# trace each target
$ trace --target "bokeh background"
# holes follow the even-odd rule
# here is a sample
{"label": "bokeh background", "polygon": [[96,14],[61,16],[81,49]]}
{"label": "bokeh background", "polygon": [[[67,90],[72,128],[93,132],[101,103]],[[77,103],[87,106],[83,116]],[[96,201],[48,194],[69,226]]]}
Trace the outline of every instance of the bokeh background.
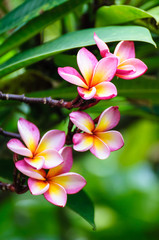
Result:
{"label": "bokeh background", "polygon": [[[112,100],[102,102],[86,111],[95,119],[106,107],[118,105],[121,113],[121,120],[116,129],[122,133],[125,141],[125,146],[118,151],[112,153],[107,160],[99,160],[89,152],[81,153],[74,152],[74,164],[72,170],[78,172],[86,178],[87,182],[85,190],[94,204],[96,228],[95,232],[85,220],[67,207],[63,209],[52,205],[41,196],[34,197],[28,192],[21,195],[0,191],[0,239],[15,240],[99,240],[107,239],[112,240],[132,240],[159,240],[159,234],[159,53],[157,48],[147,43],[135,42],[136,56],[148,65],[148,72],[142,77],[129,81],[118,79],[112,80],[119,90],[119,96]],[[128,10],[122,17],[122,10],[116,9],[115,13],[108,9],[111,5],[118,6],[122,4],[126,6],[133,6],[141,10],[147,11],[153,8],[157,8],[152,11],[159,20],[159,1],[155,0],[150,1],[138,0],[95,1],[91,0],[83,4],[48,26],[29,40],[0,57],[0,63],[2,64],[17,53],[33,48],[51,40],[55,39],[68,32],[95,27],[118,25],[122,26],[137,25],[144,26],[150,30],[154,40],[158,44],[158,36],[159,32],[157,19],[145,17],[131,20]],[[76,61],[77,48],[76,48],[43,60],[5,76],[0,80],[0,90],[5,93],[26,94],[30,96],[49,96],[70,100],[77,96],[76,87],[62,80],[57,73],[57,66],[71,66],[78,69]],[[0,101],[0,127],[8,131],[17,132],[17,122],[19,117],[23,117],[35,123],[39,128],[42,134],[51,129],[58,129],[67,131],[68,115],[70,111],[63,109],[53,108],[43,105],[32,105],[11,101]],[[5,182],[12,182],[13,167],[12,154],[5,145],[9,139],[0,135],[0,172],[1,180]],[[0,0],[0,19],[24,2],[23,0]],[[98,48],[94,45],[87,48],[100,59]],[[1,44],[11,35],[12,31],[0,35]],[[112,52],[115,47],[116,43],[108,43]]]}

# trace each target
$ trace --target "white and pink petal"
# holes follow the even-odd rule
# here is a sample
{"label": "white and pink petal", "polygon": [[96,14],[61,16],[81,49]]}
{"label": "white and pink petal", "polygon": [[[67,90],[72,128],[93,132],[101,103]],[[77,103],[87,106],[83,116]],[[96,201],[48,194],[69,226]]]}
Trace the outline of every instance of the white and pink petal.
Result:
{"label": "white and pink petal", "polygon": [[36,154],[40,154],[42,152],[46,150],[52,149],[53,150],[57,150],[57,151],[61,149],[64,146],[65,142],[66,136],[64,131],[56,130],[51,130],[46,133],[45,133],[40,142],[36,151]]}
{"label": "white and pink petal", "polygon": [[110,82],[104,82],[100,83],[95,86],[96,90],[96,94],[95,94],[94,98],[100,100],[104,100],[113,98],[117,96],[117,90],[114,84]]}
{"label": "white and pink petal", "polygon": [[84,152],[82,151],[86,151],[90,149],[93,145],[93,135],[85,133],[76,133],[75,135],[74,133],[73,140],[73,144],[74,144],[73,146],[74,150]]}
{"label": "white and pink petal", "polygon": [[108,158],[110,154],[110,150],[108,146],[102,141],[98,138],[99,137],[94,136],[93,146],[90,149],[91,153],[95,155],[96,157],[100,159],[104,159]]}
{"label": "white and pink petal", "polygon": [[37,147],[40,137],[40,133],[38,128],[32,123],[22,118],[20,118],[18,122],[18,129],[21,137],[26,145],[30,150],[33,154],[34,153]]}
{"label": "white and pink petal", "polygon": [[63,161],[63,163],[58,166],[53,168],[48,171],[47,177],[50,178],[54,177],[56,175],[61,174],[67,172],[69,172],[72,167],[73,162],[72,147],[66,147],[62,148],[59,152],[61,154]]}
{"label": "white and pink petal", "polygon": [[43,168],[43,166],[45,161],[44,157],[40,156],[36,156],[33,158],[24,158],[25,162],[31,166],[32,167],[38,170],[42,168]]}
{"label": "white and pink petal", "polygon": [[92,119],[87,113],[78,111],[74,111],[76,112],[73,112],[69,114],[70,118],[70,119],[74,124],[77,127],[81,130],[83,131],[91,134],[94,129],[95,128],[94,123]]}
{"label": "white and pink petal", "polygon": [[31,178],[28,179],[28,184],[30,192],[34,195],[40,195],[45,193],[49,188],[49,183],[46,181],[39,180]]}
{"label": "white and pink petal", "polygon": [[44,198],[45,196],[46,200],[53,204],[58,206],[63,207],[66,205],[67,199],[67,195],[66,191],[63,187],[58,184],[54,183],[50,183],[50,186],[48,190],[44,193]]}
{"label": "white and pink petal", "polygon": [[117,106],[113,107],[110,107],[108,108],[104,111],[102,113],[99,118],[98,123],[96,127],[94,132],[103,132],[113,128],[119,123],[120,117],[120,113]]}
{"label": "white and pink petal", "polygon": [[32,178],[41,180],[45,180],[46,174],[46,173],[43,169],[39,170],[37,170],[32,167],[23,160],[19,160],[21,161],[17,161],[15,164],[16,168],[25,175]]}
{"label": "white and pink petal", "polygon": [[115,74],[117,69],[118,60],[115,56],[113,57],[106,57],[100,60],[96,66],[91,83],[90,87],[96,86],[98,84],[102,82],[108,81],[106,82],[108,82],[112,80]]}
{"label": "white and pink petal", "polygon": [[120,61],[119,63],[121,63],[127,59],[131,58],[135,58],[135,49],[134,42],[130,41],[122,41],[118,43],[115,49],[114,54],[115,56],[119,57]]}
{"label": "white and pink petal", "polygon": [[116,131],[107,131],[109,132],[97,133],[98,138],[100,139],[109,147],[110,151],[115,151],[121,148],[122,146],[123,148],[124,142],[123,138],[120,132]]}
{"label": "white and pink petal", "polygon": [[98,37],[96,33],[94,33],[94,39],[96,43],[98,48],[99,48],[100,52],[100,54],[103,58],[107,56],[108,53],[109,55],[109,49],[105,42],[101,39]]}
{"label": "white and pink petal", "polygon": [[77,71],[77,70],[71,67],[62,67],[64,68],[59,67],[58,70],[58,74],[65,80],[75,85],[82,87],[87,88],[87,85],[85,81],[82,77]]}
{"label": "white and pink petal", "polygon": [[66,190],[67,194],[74,194],[80,191],[86,184],[86,180],[80,175],[76,173],[68,172],[70,173],[65,173],[57,176],[55,177],[54,177],[53,181],[61,186]]}
{"label": "white and pink petal", "polygon": [[81,97],[82,98],[86,100],[88,100],[94,98],[94,97],[96,93],[96,88],[94,87],[92,87],[88,89],[83,88],[79,87],[77,87],[77,90],[79,94]]}
{"label": "white and pink petal", "polygon": [[118,69],[123,70],[127,70],[128,67],[126,66],[131,66],[133,70],[134,71],[126,74],[126,72],[123,74],[117,71],[116,76],[117,76],[124,79],[129,80],[136,78],[144,74],[147,70],[148,69],[146,65],[140,60],[135,58],[130,58],[132,59],[128,59],[121,63],[118,67]]}
{"label": "white and pink petal", "polygon": [[87,85],[89,86],[91,80],[93,75],[94,69],[98,62],[98,61],[94,55],[89,51],[85,48],[81,48],[83,49],[80,49],[77,55],[77,62],[80,70],[85,80]]}
{"label": "white and pink petal", "polygon": [[[56,167],[61,164],[63,163],[63,159],[61,155],[57,152],[59,151],[53,150],[46,150],[42,152],[39,155],[40,158],[41,156],[44,160],[43,168],[46,169],[48,169]],[[38,158],[38,155],[37,156]]]}
{"label": "white and pink petal", "polygon": [[28,157],[32,157],[32,153],[29,149],[25,147],[19,139],[12,139],[7,143],[7,147],[12,151],[15,153],[19,154],[19,155]]}

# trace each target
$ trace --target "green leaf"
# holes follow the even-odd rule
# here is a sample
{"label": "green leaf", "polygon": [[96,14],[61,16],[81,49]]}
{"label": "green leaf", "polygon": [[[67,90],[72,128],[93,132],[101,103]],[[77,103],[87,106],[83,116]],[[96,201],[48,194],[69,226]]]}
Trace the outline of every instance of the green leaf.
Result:
{"label": "green leaf", "polygon": [[67,206],[71,209],[77,213],[83,218],[95,229],[94,216],[94,207],[92,202],[86,193],[82,190],[76,194],[72,195],[68,195]]}
{"label": "green leaf", "polygon": [[1,46],[0,51],[0,55],[2,55],[12,49],[18,46],[34,36],[50,24],[58,20],[82,4],[88,1],[89,0],[68,0],[70,1],[62,0],[59,1],[55,0],[53,1],[51,0],[50,7],[54,8],[50,10],[45,12],[39,16],[33,19],[16,31],[7,39],[5,41]]}
{"label": "green leaf", "polygon": [[158,79],[152,79],[149,77],[143,76],[145,77],[140,77],[129,81],[122,79],[117,79],[114,83],[116,86],[118,90],[118,96],[121,96],[134,99],[143,99],[149,101],[149,103],[159,103],[159,83]]}
{"label": "green leaf", "polygon": [[152,14],[147,12],[143,10],[132,6],[122,5],[113,5],[111,6],[104,6],[100,8],[97,12],[96,25],[98,27],[119,24],[121,24],[133,21],[140,19],[149,18],[154,18],[157,22],[157,19]]}
{"label": "green leaf", "polygon": [[58,88],[52,89],[41,91],[37,91],[32,93],[26,94],[28,97],[47,97],[51,96],[52,98],[56,98],[61,99],[61,97],[66,100],[71,100],[77,96],[78,94],[77,90],[77,86],[71,85],[70,83],[70,86],[62,85],[62,86]]}
{"label": "green leaf", "polygon": [[23,24],[36,17],[43,13],[45,11],[47,11],[67,1],[68,0],[37,0],[26,0],[25,2],[12,11],[10,12],[4,17],[0,20],[0,34],[1,34],[18,26]]}
{"label": "green leaf", "polygon": [[155,7],[147,11],[149,14],[153,15],[157,22],[158,25],[159,23],[159,6],[158,6],[156,7]]}
{"label": "green leaf", "polygon": [[94,31],[98,34],[100,38],[107,42],[111,42],[124,40],[141,41],[153,44],[155,46],[156,46],[154,42],[148,29],[143,27],[135,26],[114,26],[110,27],[96,28],[82,30],[74,32],[68,33],[57,39],[49,42],[37,47],[23,52],[16,55],[10,59],[0,66],[0,77],[4,76],[19,69],[32,64],[41,60],[49,57],[59,53],[60,52],[80,47],[94,45],[95,43],[93,37]]}
{"label": "green leaf", "polygon": [[149,152],[150,148],[154,143],[156,139],[157,135],[157,130],[158,130],[157,126],[157,122],[152,122],[144,119],[134,123],[126,132],[124,138],[124,139],[126,143],[126,147],[123,148],[119,158],[119,163],[123,166],[130,166],[136,164],[137,162],[144,161],[146,158]]}

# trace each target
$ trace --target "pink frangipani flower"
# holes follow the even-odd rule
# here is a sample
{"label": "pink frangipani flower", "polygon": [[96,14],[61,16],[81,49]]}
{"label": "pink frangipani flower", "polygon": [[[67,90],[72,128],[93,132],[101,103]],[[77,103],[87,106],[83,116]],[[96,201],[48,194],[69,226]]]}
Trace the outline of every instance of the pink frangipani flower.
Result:
{"label": "pink frangipani flower", "polygon": [[44,169],[49,169],[57,166],[63,162],[63,161],[62,157],[58,151],[64,146],[65,142],[65,132],[57,130],[51,130],[46,133],[40,140],[40,133],[38,128],[32,123],[22,118],[20,118],[18,122],[18,129],[21,137],[25,144],[25,145],[18,139],[11,139],[7,144],[8,148],[15,153],[20,154],[18,155],[24,156],[24,159],[28,164],[37,169],[46,168]]}
{"label": "pink frangipani flower", "polygon": [[114,76],[116,72],[117,66],[117,62],[118,62],[117,58],[113,56],[106,58],[101,59],[99,62],[93,54],[85,48],[81,48],[83,49],[80,49],[77,55],[77,62],[80,70],[83,76],[83,78],[74,68],[70,67],[62,67],[64,68],[59,67],[58,70],[59,75],[65,80],[73,84],[78,86],[77,90],[81,98],[88,100],[92,98],[99,99],[97,100],[104,99],[109,99],[115,97],[117,94],[117,90],[114,84],[110,82]]}
{"label": "pink frangipani flower", "polygon": [[134,43],[131,41],[122,41],[118,43],[115,49],[114,54],[111,54],[108,47],[104,41],[102,40],[94,33],[94,39],[100,51],[100,53],[103,58],[112,56],[116,56],[118,60],[118,64],[117,68],[116,75],[117,76],[121,78],[129,80],[132,79],[136,78],[142,75],[146,72],[147,68],[147,66],[140,60],[136,58],[135,57],[135,50]]}
{"label": "pink frangipani flower", "polygon": [[63,207],[66,205],[67,199],[67,194],[74,194],[78,192],[86,185],[86,181],[82,176],[78,174],[73,172],[69,172],[72,166],[73,161],[72,154],[72,148],[70,147],[65,147],[59,151],[64,161],[62,164],[49,170],[47,174],[45,170],[42,170],[44,169],[38,170],[34,169],[23,160],[21,160],[15,163],[17,169],[24,174],[29,177],[28,181],[28,185],[30,190],[33,195],[39,195],[44,194],[44,197],[50,202],[55,205]]}
{"label": "pink frangipani flower", "polygon": [[109,156],[111,151],[114,151],[119,149],[124,145],[124,141],[122,135],[117,131],[113,131],[115,130],[108,131],[117,125],[120,119],[120,114],[118,110],[118,107],[111,107],[103,111],[103,112],[100,116],[96,128],[92,119],[87,113],[78,111],[70,113],[70,117],[71,121],[81,130],[84,132],[82,133],[78,133],[74,134],[73,139],[73,148],[77,151],[86,151],[90,149],[91,153],[93,154],[100,159],[105,159]]}

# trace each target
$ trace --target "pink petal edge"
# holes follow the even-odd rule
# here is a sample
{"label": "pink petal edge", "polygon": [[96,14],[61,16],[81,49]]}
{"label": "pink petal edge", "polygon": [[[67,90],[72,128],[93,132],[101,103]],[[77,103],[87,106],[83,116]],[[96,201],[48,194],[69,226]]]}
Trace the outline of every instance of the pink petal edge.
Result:
{"label": "pink petal edge", "polygon": [[38,128],[34,124],[27,120],[22,118],[21,117],[18,121],[18,128],[20,135],[22,138],[27,147],[29,148],[32,153],[34,153],[37,147],[40,137],[40,133]]}
{"label": "pink petal edge", "polygon": [[113,128],[119,123],[120,119],[120,113],[117,106],[113,106],[115,107],[110,107],[103,111],[100,116],[98,122],[98,123],[95,129],[95,132],[103,132]]}
{"label": "pink petal edge", "polygon": [[97,88],[93,87],[89,89],[81,88],[82,87],[77,87],[77,90],[79,94],[81,97],[82,98],[86,100],[92,99],[95,95],[96,93],[96,89]]}
{"label": "pink petal edge", "polygon": [[63,186],[67,193],[68,194],[74,194],[78,192],[85,186],[87,182],[86,181],[81,175],[77,174],[78,173],[68,172],[70,173],[65,173],[57,176],[54,178],[54,182],[60,185],[61,186]]}
{"label": "pink petal edge", "polygon": [[77,70],[71,67],[62,67],[64,68],[59,67],[58,69],[58,73],[64,80],[68,81],[68,82],[81,87],[87,88],[87,85],[85,81],[82,77],[77,71]]}
{"label": "pink petal edge", "polygon": [[12,151],[15,153],[19,154],[19,155],[28,157],[32,157],[32,153],[29,149],[25,147],[19,139],[12,139],[7,143],[7,147]]}
{"label": "pink petal edge", "polygon": [[70,119],[74,124],[76,126],[83,131],[91,134],[94,129],[95,125],[94,127],[94,123],[92,119],[87,113],[78,111],[74,111],[76,112],[73,112],[69,114],[70,118]]}
{"label": "pink petal edge", "polygon": [[80,70],[85,80],[87,85],[89,86],[93,73],[94,69],[98,62],[98,61],[94,55],[89,51],[85,48],[83,48],[79,50],[77,56],[77,62]]}

